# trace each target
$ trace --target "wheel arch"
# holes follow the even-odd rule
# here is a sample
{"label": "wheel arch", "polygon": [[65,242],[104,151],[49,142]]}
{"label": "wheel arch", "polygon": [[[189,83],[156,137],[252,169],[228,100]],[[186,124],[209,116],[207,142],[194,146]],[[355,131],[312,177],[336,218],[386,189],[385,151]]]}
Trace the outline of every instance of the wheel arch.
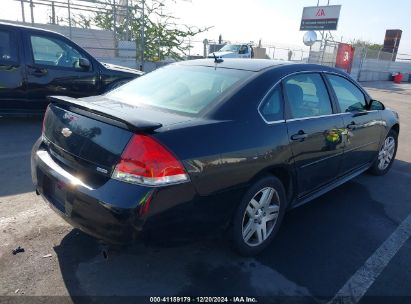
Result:
{"label": "wheel arch", "polygon": [[390,130],[394,130],[397,134],[398,135],[399,135],[400,129],[400,127],[398,123],[395,123],[391,128]]}
{"label": "wheel arch", "polygon": [[290,165],[278,165],[274,166],[268,167],[258,173],[251,179],[249,184],[252,185],[262,178],[266,176],[273,176],[279,179],[283,185],[285,190],[286,197],[287,203],[287,207],[289,207],[289,203],[293,200],[294,196],[294,191],[295,187],[294,180],[294,174]]}

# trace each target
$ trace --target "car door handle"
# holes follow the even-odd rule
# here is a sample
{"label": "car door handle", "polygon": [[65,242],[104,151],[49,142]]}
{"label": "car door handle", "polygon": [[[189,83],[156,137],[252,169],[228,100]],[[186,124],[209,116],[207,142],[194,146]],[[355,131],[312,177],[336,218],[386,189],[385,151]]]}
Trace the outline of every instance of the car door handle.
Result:
{"label": "car door handle", "polygon": [[352,116],[352,117],[356,117],[363,116],[368,114],[368,112],[355,112]]}
{"label": "car door handle", "polygon": [[351,123],[347,125],[347,129],[351,129],[349,130],[355,129],[356,125],[356,124],[353,120]]}
{"label": "car door handle", "polygon": [[305,138],[309,135],[307,134],[302,130],[301,129],[298,133],[294,134],[291,136],[291,140],[296,141],[297,141],[301,142],[305,140]]}
{"label": "car door handle", "polygon": [[40,77],[41,76],[43,76],[47,74],[48,73],[47,69],[43,68],[29,67],[30,71],[29,69],[29,74]]}

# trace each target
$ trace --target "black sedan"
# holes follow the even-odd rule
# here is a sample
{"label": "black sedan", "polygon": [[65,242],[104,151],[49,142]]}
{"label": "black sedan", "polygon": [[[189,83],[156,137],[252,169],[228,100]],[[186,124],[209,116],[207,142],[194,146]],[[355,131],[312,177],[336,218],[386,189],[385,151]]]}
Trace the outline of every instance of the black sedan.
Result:
{"label": "black sedan", "polygon": [[145,236],[172,236],[189,231],[200,231],[209,233],[223,229],[228,232],[235,247],[242,255],[256,254],[268,245],[276,234],[287,210],[305,203],[353,178],[367,170],[377,175],[383,175],[390,169],[396,154],[399,129],[399,115],[372,98],[348,75],[336,69],[317,65],[284,63],[266,60],[226,59],[222,62],[206,59],[173,64],[143,76],[102,96],[77,99],[66,97],[52,97],[44,119],[43,132],[32,151],[32,176],[37,192],[68,222],[101,240],[111,243],[126,243]]}

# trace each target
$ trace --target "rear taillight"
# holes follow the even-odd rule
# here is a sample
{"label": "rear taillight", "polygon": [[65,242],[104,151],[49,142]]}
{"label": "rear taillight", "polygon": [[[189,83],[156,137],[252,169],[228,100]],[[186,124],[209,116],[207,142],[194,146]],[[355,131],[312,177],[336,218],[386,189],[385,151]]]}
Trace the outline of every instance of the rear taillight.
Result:
{"label": "rear taillight", "polygon": [[115,179],[131,183],[155,186],[184,182],[189,180],[187,173],[182,165],[172,153],[150,136],[144,135],[134,135],[126,147],[121,156],[120,162],[117,164],[112,176]]}

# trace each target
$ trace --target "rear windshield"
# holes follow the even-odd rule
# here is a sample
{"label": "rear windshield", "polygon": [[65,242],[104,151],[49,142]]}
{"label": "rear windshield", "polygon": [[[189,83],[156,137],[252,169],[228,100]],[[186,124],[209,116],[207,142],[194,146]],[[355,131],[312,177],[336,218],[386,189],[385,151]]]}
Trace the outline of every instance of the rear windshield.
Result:
{"label": "rear windshield", "polygon": [[108,93],[107,97],[126,103],[138,106],[150,106],[172,111],[194,115],[198,114],[212,104],[221,95],[236,84],[248,77],[252,72],[248,71],[200,66],[188,66],[170,65],[144,75]]}

